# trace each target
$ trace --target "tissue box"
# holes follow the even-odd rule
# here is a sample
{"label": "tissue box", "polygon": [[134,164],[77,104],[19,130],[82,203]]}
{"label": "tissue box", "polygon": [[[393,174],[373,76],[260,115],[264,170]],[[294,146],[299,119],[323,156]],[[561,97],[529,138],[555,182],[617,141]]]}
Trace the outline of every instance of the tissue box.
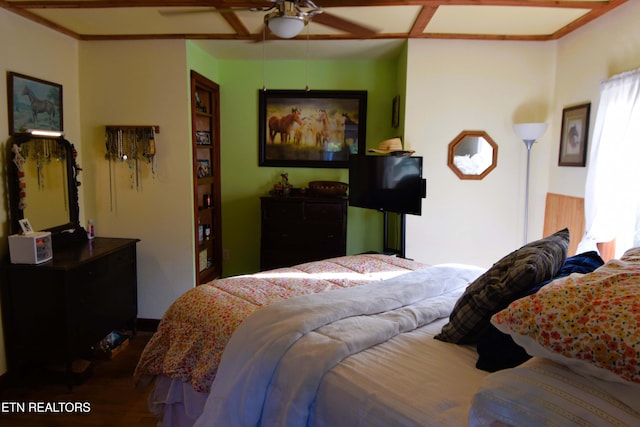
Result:
{"label": "tissue box", "polygon": [[28,234],[19,234],[8,236],[10,258],[12,264],[39,264],[51,260],[53,256],[51,234],[50,232],[35,232]]}

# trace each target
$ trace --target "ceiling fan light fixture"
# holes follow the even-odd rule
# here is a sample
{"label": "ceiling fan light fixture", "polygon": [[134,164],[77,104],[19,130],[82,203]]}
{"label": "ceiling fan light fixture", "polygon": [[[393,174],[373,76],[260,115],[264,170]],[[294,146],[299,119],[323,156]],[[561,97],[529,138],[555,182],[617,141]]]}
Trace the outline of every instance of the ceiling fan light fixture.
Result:
{"label": "ceiling fan light fixture", "polygon": [[302,31],[307,23],[306,17],[300,14],[292,15],[281,15],[278,11],[265,16],[265,20],[271,32],[272,32],[277,36],[281,38],[288,39],[295,37]]}

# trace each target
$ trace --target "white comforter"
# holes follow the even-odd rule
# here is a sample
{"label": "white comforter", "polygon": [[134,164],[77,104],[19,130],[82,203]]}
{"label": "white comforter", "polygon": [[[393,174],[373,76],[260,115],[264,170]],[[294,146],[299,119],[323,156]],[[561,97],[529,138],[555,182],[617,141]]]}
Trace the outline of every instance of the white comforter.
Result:
{"label": "white comforter", "polygon": [[281,426],[304,426],[312,418],[316,393],[325,373],[341,361],[351,355],[449,315],[456,301],[468,284],[486,270],[478,267],[448,264],[431,267],[384,281],[353,288],[299,297],[273,304],[254,313],[237,329],[225,350],[220,367],[203,412],[195,426],[252,426],[256,425]]}

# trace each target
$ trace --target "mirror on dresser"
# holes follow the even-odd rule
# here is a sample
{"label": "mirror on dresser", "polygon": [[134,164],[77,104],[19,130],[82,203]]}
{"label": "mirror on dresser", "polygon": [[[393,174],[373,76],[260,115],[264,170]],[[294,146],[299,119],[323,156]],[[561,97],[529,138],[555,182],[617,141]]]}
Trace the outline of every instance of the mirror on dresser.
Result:
{"label": "mirror on dresser", "polygon": [[20,232],[19,220],[26,218],[35,231],[51,231],[54,242],[59,241],[73,240],[86,235],[79,222],[78,188],[77,174],[79,169],[76,164],[73,145],[62,137],[36,137],[29,134],[12,136],[7,143],[9,164],[7,168],[8,172],[9,202],[11,216],[10,227],[12,235]]}
{"label": "mirror on dresser", "polygon": [[[46,366],[64,366],[69,390],[90,372],[89,365],[75,366],[75,361],[94,353],[100,342],[113,331],[128,330],[135,336],[137,315],[137,270],[136,247],[138,239],[99,237],[89,239],[79,220],[78,187],[76,153],[73,144],[61,137],[34,137],[22,134],[13,136],[7,143],[7,166],[11,234],[19,234],[21,219],[27,219],[33,231],[50,231],[53,244],[52,256],[42,260],[24,257],[14,260],[11,245],[9,259],[0,262],[0,302],[2,306],[7,372],[21,382],[21,375],[34,375]],[[21,252],[39,252],[38,243],[20,246]],[[9,237],[28,241],[31,235]]]}
{"label": "mirror on dresser", "polygon": [[448,145],[448,160],[447,164],[460,179],[478,180],[482,179],[497,166],[497,160],[498,146],[486,132],[482,131],[463,131]]}

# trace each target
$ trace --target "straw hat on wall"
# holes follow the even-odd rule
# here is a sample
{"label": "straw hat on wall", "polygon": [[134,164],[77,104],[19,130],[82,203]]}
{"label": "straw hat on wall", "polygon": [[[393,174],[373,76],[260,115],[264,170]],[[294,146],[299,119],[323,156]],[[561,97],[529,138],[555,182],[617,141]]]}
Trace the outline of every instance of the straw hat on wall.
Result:
{"label": "straw hat on wall", "polygon": [[379,143],[378,148],[368,150],[369,152],[373,152],[383,154],[388,154],[402,156],[408,156],[412,155],[416,151],[412,150],[404,150],[403,148],[401,139],[396,137],[397,138],[388,139],[383,141]]}

